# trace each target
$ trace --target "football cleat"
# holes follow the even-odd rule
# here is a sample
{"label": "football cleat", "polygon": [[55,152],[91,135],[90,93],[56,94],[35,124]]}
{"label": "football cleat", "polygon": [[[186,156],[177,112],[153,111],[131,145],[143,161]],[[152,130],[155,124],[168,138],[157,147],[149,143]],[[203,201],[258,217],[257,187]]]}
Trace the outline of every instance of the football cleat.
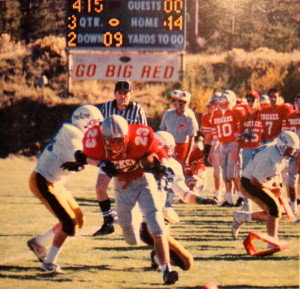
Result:
{"label": "football cleat", "polygon": [[234,207],[234,204],[232,203],[230,203],[226,201],[224,202],[219,206],[222,207]]}
{"label": "football cleat", "polygon": [[33,238],[27,241],[27,245],[32,252],[33,250],[33,252],[36,256],[40,262],[44,262],[43,261],[46,257],[46,249],[45,247],[38,244],[37,245],[36,238]]}
{"label": "football cleat", "polygon": [[42,267],[40,267],[42,271],[47,272],[59,274],[63,274],[63,272],[60,266],[60,265],[53,263],[45,263],[45,261],[44,261],[41,266]]}
{"label": "football cleat", "polygon": [[112,224],[108,224],[104,223],[100,229],[93,234],[93,236],[103,236],[108,235],[114,233],[115,229],[114,230],[114,225]]}
{"label": "football cleat", "polygon": [[243,205],[244,201],[245,200],[241,197],[240,196],[237,200],[236,204],[233,206],[238,207],[239,207]]}
{"label": "football cleat", "polygon": [[165,284],[168,285],[175,284],[177,280],[178,282],[179,276],[179,275],[177,271],[173,271],[165,270],[163,274],[163,279]]}

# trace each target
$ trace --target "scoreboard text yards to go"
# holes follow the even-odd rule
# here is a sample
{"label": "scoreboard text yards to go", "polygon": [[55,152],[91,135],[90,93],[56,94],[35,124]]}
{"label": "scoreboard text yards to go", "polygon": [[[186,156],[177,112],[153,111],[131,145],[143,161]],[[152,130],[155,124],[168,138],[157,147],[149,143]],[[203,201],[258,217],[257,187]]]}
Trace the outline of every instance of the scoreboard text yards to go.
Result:
{"label": "scoreboard text yards to go", "polygon": [[145,50],[165,50],[180,51],[185,49],[185,20],[186,0],[82,0],[68,0],[67,19],[67,47],[70,49],[86,49],[101,50],[122,49]]}

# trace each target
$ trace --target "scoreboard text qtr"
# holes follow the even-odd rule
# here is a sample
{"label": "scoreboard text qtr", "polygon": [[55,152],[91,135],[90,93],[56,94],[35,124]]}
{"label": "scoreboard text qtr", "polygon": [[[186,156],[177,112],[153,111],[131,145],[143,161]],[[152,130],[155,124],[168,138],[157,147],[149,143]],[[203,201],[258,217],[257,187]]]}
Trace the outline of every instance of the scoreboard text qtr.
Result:
{"label": "scoreboard text qtr", "polygon": [[67,15],[67,47],[70,49],[126,49],[163,50],[170,50],[179,51],[185,49],[185,13],[186,5],[185,0],[82,0],[68,0]]}

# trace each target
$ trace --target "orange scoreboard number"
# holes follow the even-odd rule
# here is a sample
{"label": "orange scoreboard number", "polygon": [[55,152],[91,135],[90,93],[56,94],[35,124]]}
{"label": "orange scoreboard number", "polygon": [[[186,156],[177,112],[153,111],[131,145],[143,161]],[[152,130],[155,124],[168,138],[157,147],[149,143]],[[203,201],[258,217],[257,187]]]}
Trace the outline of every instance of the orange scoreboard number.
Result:
{"label": "orange scoreboard number", "polygon": [[153,1],[135,0],[67,0],[67,17],[66,21],[67,29],[67,47],[70,49],[126,49],[149,50],[185,50],[185,24],[186,0],[157,0]]}

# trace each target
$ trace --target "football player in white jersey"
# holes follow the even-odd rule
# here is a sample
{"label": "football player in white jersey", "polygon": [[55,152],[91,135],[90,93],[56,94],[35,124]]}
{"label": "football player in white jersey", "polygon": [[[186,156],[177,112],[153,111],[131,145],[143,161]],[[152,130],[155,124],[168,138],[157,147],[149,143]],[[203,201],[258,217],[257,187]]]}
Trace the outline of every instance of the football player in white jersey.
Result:
{"label": "football player in white jersey", "polygon": [[[84,222],[84,217],[76,201],[64,185],[72,173],[64,169],[60,166],[64,163],[74,161],[74,152],[83,148],[82,141],[85,131],[93,124],[103,121],[102,115],[98,108],[92,105],[82,105],[75,110],[72,115],[72,123],[64,123],[54,138],[45,148],[39,157],[35,168],[30,177],[29,185],[32,192],[60,222],[45,233],[30,239],[27,243],[28,246],[42,263],[41,268],[44,271],[58,273],[62,273],[60,266],[55,262],[68,236],[74,236],[77,229],[82,227]],[[45,247],[52,242],[48,253]],[[83,169],[83,166],[76,169],[78,170]]]}
{"label": "football player in white jersey", "polygon": [[268,235],[278,239],[278,226],[281,215],[281,206],[278,197],[284,193],[284,191],[280,184],[281,180],[280,176],[282,171],[288,164],[290,159],[299,147],[299,139],[298,135],[290,131],[283,131],[274,141],[266,145],[257,148],[248,164],[242,173],[240,182],[241,190],[244,196],[250,199],[258,205],[263,210],[254,212],[248,212],[236,211],[233,215],[232,234],[234,238],[238,237],[240,227],[244,222],[253,221],[265,222]]}
{"label": "football player in white jersey", "polygon": [[[161,195],[162,200],[165,205],[163,209],[165,220],[172,224],[180,220],[179,219],[177,214],[172,207],[172,201],[174,194],[180,198],[184,203],[199,204],[209,204],[216,205],[217,203],[216,199],[205,198],[194,193],[186,184],[182,166],[174,157],[175,153],[174,152],[176,143],[173,136],[169,133],[165,131],[159,131],[155,133],[155,137],[159,140],[161,144],[170,158],[163,160],[163,165],[167,167],[167,176],[163,178],[157,179],[159,191]],[[178,266],[184,270],[188,270],[192,267],[193,261],[193,257],[179,242],[169,235],[167,236],[170,249],[170,254],[172,265]],[[151,238],[149,242],[149,233],[144,222],[141,227],[141,239],[148,244],[151,245]],[[158,260],[156,260],[155,251],[151,251],[152,267],[155,268],[158,266]]]}

